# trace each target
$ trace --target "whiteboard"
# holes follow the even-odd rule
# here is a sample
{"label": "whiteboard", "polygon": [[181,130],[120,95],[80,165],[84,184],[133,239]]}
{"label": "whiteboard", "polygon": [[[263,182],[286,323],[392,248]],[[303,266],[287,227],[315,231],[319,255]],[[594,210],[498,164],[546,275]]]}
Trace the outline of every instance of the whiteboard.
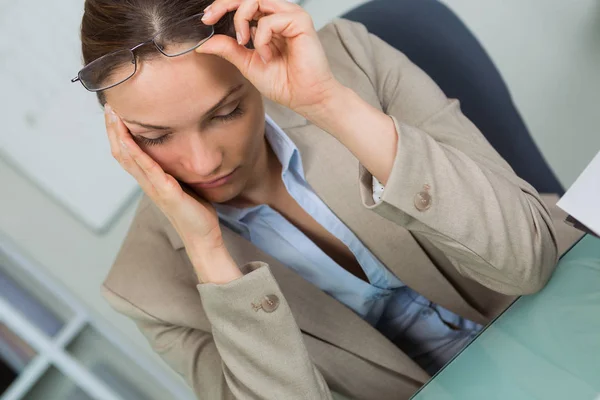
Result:
{"label": "whiteboard", "polygon": [[[24,0],[14,1],[0,0],[0,114],[3,125],[0,131],[0,155],[65,207],[82,222],[95,231],[104,231],[139,190],[136,183],[112,157],[104,126],[103,114],[94,94],[86,91],[79,83],[74,84],[70,81],[81,67],[79,28],[83,11],[83,0]],[[0,191],[11,189],[3,187]]]}

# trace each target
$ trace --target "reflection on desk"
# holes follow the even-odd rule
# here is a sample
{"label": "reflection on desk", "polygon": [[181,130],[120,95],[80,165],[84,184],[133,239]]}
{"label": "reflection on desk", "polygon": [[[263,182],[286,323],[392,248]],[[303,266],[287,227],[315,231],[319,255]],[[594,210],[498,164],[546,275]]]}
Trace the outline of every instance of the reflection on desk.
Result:
{"label": "reflection on desk", "polygon": [[527,400],[535,399],[554,400],[600,399],[600,239],[587,235],[562,258],[553,277],[545,289],[535,295],[521,297],[415,395],[413,400],[469,400],[494,399]]}

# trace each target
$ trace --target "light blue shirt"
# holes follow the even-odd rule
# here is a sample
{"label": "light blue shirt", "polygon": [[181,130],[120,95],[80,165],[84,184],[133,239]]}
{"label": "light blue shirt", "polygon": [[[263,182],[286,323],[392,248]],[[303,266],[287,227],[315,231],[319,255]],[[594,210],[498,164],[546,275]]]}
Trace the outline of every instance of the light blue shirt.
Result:
{"label": "light blue shirt", "polygon": [[[480,325],[460,317],[432,303],[406,286],[379,261],[312,190],[306,181],[299,151],[289,137],[266,115],[266,137],[282,166],[282,180],[289,193],[303,209],[328,231],[348,247],[362,268],[370,282],[365,282],[347,271],[334,261],[297,228],[276,211],[267,205],[241,209],[221,204],[215,204],[221,222],[325,292],[347,306],[381,332],[430,373],[434,373],[449,360],[481,329]],[[449,327],[440,318],[460,328],[456,330]]]}

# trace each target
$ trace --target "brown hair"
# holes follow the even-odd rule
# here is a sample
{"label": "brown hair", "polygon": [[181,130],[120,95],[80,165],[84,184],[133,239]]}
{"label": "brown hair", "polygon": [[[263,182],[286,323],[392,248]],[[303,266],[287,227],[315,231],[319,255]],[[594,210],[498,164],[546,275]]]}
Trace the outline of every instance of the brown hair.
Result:
{"label": "brown hair", "polygon": [[[126,48],[131,48],[149,39],[172,24],[201,12],[215,0],[85,0],[84,12],[81,27],[81,36],[83,60],[85,65],[111,52]],[[232,17],[233,13],[229,13],[214,26],[216,34],[224,34],[235,37]],[[140,60],[155,56],[159,52],[152,46],[143,46],[136,50],[136,57]],[[102,92],[97,92],[98,98],[102,106],[106,102]]]}

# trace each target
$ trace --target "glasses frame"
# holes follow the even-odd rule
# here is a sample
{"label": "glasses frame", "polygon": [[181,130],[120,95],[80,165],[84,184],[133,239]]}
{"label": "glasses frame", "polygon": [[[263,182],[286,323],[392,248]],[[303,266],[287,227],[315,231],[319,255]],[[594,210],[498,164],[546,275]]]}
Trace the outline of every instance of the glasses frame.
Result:
{"label": "glasses frame", "polygon": [[[98,92],[107,90],[123,83],[128,80],[136,74],[138,67],[138,63],[134,51],[143,46],[152,43],[159,52],[165,56],[171,58],[180,56],[192,52],[208,41],[215,33],[214,25],[205,25],[211,29],[210,35],[191,48],[182,52],[173,55],[165,53],[156,42],[156,38],[163,33],[164,30],[157,33],[152,38],[129,49],[123,48],[104,55],[86,65],[78,72],[77,76],[70,80],[74,83],[79,81],[85,89],[91,92]],[[103,59],[123,51],[128,51],[130,52],[132,61],[134,65],[134,70],[131,75],[117,83],[98,89],[91,89],[87,87],[81,77],[84,70],[93,64]],[[193,20],[198,18],[201,20],[204,14],[205,13],[199,13],[184,19],[179,23],[183,24],[187,21]]]}

